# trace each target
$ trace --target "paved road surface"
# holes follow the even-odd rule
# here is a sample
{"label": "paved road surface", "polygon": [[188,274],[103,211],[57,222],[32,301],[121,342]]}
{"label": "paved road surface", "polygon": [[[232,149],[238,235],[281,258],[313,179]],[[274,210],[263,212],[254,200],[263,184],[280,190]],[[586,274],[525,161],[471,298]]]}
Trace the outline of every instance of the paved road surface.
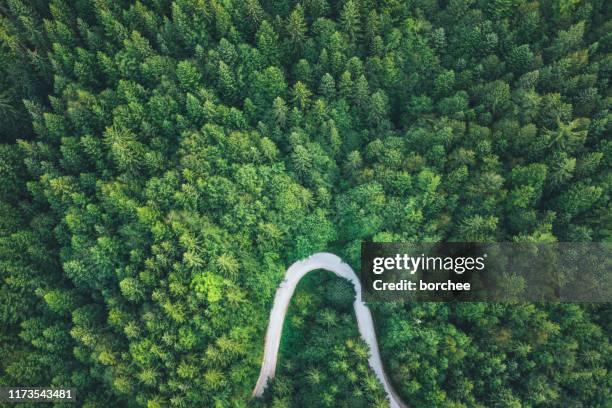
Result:
{"label": "paved road surface", "polygon": [[263,360],[258,380],[253,392],[253,396],[258,397],[262,395],[267,384],[268,378],[274,378],[283,325],[286,314],[291,298],[298,283],[304,275],[313,270],[322,269],[330,271],[343,278],[348,280],[353,284],[356,294],[354,307],[360,334],[370,348],[369,364],[384,387],[390,402],[390,408],[407,408],[393,389],[384,371],[381,359],[371,312],[362,300],[362,293],[360,281],[350,266],[342,261],[338,256],[330,253],[316,253],[305,259],[296,262],[289,267],[286,273],[285,278],[278,287],[269,319],[269,323],[265,339]]}

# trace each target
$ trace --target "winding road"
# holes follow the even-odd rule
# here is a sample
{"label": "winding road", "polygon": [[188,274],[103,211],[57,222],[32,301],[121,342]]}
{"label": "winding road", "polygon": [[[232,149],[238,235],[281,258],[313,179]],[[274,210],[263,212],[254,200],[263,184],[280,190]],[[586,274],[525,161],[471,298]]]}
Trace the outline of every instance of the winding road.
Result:
{"label": "winding road", "polygon": [[296,262],[287,269],[285,278],[278,287],[270,315],[264,346],[264,355],[259,377],[253,392],[254,398],[262,395],[269,379],[274,378],[283,325],[290,301],[297,285],[303,276],[313,270],[322,269],[332,272],[338,276],[348,280],[353,284],[356,294],[355,300],[353,304],[360,334],[369,347],[370,351],[369,364],[382,384],[389,399],[391,408],[407,408],[394,390],[385,373],[381,359],[371,312],[362,300],[362,291],[360,281],[351,267],[333,253],[316,253],[305,259]]}

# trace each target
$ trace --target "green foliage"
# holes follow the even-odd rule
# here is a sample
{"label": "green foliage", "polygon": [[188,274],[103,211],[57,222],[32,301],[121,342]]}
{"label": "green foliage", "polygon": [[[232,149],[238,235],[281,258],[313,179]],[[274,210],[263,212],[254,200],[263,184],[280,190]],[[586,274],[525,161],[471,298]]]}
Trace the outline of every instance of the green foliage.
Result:
{"label": "green foliage", "polygon": [[[83,406],[347,406],[385,406],[384,393],[367,365],[367,351],[358,339],[350,310],[351,288],[321,275],[301,288],[293,306],[279,374],[263,401],[251,401],[270,303],[287,265],[316,251],[335,251],[358,270],[360,241],[609,241],[611,237],[610,52],[610,9],[605,1],[543,0],[371,2],[366,0],[289,2],[284,0],[212,1],[0,1],[0,385],[74,386]],[[374,310],[384,359],[397,390],[410,405],[426,407],[608,407],[610,402],[610,309],[608,305],[397,304],[380,305]]]}

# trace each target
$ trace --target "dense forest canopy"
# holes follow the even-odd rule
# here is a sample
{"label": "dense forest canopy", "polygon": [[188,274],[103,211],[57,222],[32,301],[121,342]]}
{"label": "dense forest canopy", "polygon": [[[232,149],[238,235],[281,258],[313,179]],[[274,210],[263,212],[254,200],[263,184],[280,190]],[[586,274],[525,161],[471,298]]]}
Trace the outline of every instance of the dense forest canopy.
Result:
{"label": "dense forest canopy", "polygon": [[[0,385],[75,387],[84,407],[243,407],[248,405],[350,407],[385,406],[384,392],[367,367],[367,352],[359,340],[350,308],[351,288],[322,273],[318,285],[306,281],[293,302],[278,375],[266,396],[254,401],[249,398],[261,361],[263,337],[274,292],[288,264],[315,251],[334,251],[358,269],[360,242],[515,241],[519,242],[610,241],[612,228],[610,118],[612,63],[612,3],[605,0],[303,0],[136,0],[0,0]],[[384,359],[393,384],[404,400],[416,407],[608,407],[612,402],[612,311],[608,304],[389,303],[373,305]]]}

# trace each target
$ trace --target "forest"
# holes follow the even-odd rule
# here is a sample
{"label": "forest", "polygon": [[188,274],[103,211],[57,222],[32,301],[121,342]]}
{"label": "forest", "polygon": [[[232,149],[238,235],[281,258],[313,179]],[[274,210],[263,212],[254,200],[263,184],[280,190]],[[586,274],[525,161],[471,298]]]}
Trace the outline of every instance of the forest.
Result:
{"label": "forest", "polygon": [[[267,319],[277,287],[290,264],[317,251],[335,252],[358,271],[361,242],[611,242],[612,141],[611,136],[612,2],[601,0],[0,0],[0,386],[75,388],[81,407],[272,407],[387,407],[384,390],[367,364],[368,350],[359,336],[351,304],[354,294],[350,285],[326,272],[311,273],[298,287],[286,321],[277,374],[262,399],[250,398],[261,363]],[[415,408],[607,408],[612,406],[612,307],[610,303],[488,303],[382,302],[371,304],[387,374],[404,401]]]}

